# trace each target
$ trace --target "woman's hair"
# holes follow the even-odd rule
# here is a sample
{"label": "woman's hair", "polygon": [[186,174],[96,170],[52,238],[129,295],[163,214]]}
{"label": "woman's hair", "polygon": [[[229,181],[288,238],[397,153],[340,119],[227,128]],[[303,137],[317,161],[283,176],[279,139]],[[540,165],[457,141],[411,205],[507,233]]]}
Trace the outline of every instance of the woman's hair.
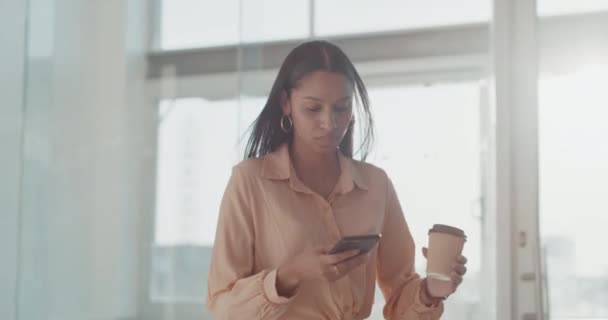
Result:
{"label": "woman's hair", "polygon": [[[342,74],[350,81],[354,89],[356,109],[356,115],[362,139],[361,144],[354,153],[360,153],[360,159],[364,162],[372,146],[374,134],[372,117],[370,111],[367,91],[363,82],[352,63],[342,50],[332,43],[325,41],[310,41],[299,45],[290,52],[282,64],[271,90],[264,108],[249,129],[251,133],[245,149],[245,158],[259,157],[274,151],[282,144],[286,142],[290,143],[293,137],[292,129],[288,134],[281,130],[280,123],[283,114],[281,106],[281,95],[284,91],[289,98],[292,91],[303,77],[315,71],[324,71]],[[349,157],[353,158],[353,145],[354,119],[349,124],[347,131],[339,146],[342,153]]]}

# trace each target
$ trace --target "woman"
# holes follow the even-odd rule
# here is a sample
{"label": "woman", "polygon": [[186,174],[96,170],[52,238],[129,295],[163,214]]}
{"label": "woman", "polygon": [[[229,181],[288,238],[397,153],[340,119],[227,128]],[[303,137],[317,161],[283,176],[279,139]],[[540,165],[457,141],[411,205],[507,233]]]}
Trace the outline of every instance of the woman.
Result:
{"label": "woman", "polygon": [[[208,282],[208,307],[217,319],[364,319],[370,315],[377,280],[386,301],[384,316],[389,319],[438,319],[443,311],[443,298],[432,294],[440,290],[414,272],[415,247],[392,183],[383,170],[361,161],[353,160],[354,103],[357,108],[357,119],[362,125],[362,144],[358,151],[364,161],[372,141],[373,129],[366,89],[352,63],[338,47],[325,41],[311,41],[296,47],[286,58],[280,69],[263,110],[253,125],[244,160],[234,168],[222,201]],[[382,234],[382,238],[373,250],[364,254],[354,251],[330,254],[331,247],[343,236]],[[453,263],[452,286],[454,292],[466,271],[464,256]]]}

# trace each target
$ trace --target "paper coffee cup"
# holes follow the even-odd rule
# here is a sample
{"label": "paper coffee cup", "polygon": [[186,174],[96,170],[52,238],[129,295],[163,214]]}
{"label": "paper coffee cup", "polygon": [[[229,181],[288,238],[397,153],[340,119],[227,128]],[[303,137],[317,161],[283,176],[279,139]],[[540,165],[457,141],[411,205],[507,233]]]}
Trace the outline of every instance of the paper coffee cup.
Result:
{"label": "paper coffee cup", "polygon": [[451,281],[452,264],[462,253],[463,247],[466,240],[466,236],[463,230],[455,227],[440,224],[436,224],[429,231],[429,240],[427,256],[427,278],[445,281]]}

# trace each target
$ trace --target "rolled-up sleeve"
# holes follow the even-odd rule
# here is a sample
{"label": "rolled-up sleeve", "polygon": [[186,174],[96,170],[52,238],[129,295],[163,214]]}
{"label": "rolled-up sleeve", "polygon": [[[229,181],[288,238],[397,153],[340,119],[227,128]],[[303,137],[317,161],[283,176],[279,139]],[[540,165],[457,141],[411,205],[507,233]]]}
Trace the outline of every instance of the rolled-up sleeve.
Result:
{"label": "rolled-up sleeve", "polygon": [[379,286],[385,298],[386,302],[383,312],[386,319],[419,319],[430,320],[439,319],[443,312],[443,302],[429,308],[420,301],[421,278],[415,271],[415,245],[404,216],[393,185],[391,181],[387,176],[387,189],[386,208],[382,239],[378,249],[377,262],[377,278]]}
{"label": "rolled-up sleeve", "polygon": [[251,209],[252,200],[251,179],[237,165],[233,170],[221,203],[215,241],[212,253],[210,270],[208,276],[208,284],[207,307],[216,319],[279,319],[284,315],[292,298],[281,297],[276,290],[276,269],[268,270],[263,270],[254,274],[255,251],[254,247],[255,231]]}

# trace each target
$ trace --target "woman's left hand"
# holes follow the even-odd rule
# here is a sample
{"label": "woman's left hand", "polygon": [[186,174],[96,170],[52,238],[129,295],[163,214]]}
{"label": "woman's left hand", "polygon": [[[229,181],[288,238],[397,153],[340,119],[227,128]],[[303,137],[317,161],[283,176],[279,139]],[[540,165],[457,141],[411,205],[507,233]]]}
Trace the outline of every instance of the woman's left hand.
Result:
{"label": "woman's left hand", "polygon": [[[452,264],[452,271],[450,275],[451,279],[452,289],[450,294],[455,292],[460,284],[463,282],[463,278],[467,271],[466,264],[468,259],[464,256],[460,255]],[[433,288],[434,282],[427,283],[428,287],[430,293],[437,292],[441,288]],[[422,251],[424,257],[427,258],[428,248],[424,247],[423,246]]]}

